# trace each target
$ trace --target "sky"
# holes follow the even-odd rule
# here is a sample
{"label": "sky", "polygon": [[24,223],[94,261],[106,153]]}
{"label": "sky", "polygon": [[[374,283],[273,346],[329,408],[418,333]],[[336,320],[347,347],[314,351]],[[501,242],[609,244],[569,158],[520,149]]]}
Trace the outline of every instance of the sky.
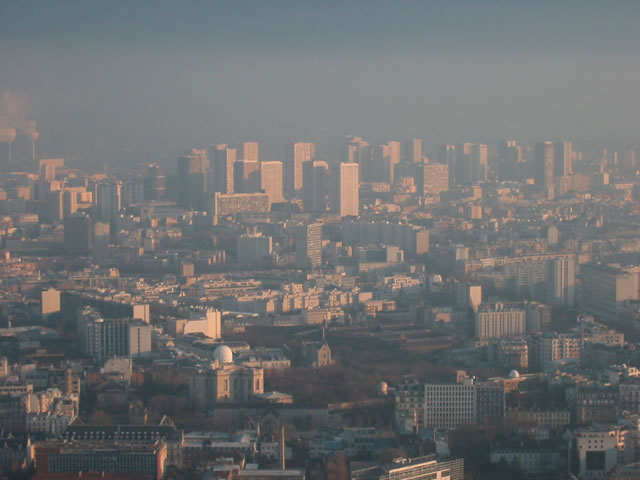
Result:
{"label": "sky", "polygon": [[143,159],[170,156],[185,148],[258,139],[267,157],[278,158],[286,142],[311,139],[322,144],[339,144],[346,134],[356,134],[375,143],[418,136],[428,144],[464,141],[493,142],[505,137],[529,141],[566,138],[579,142],[639,144],[637,121],[640,104],[640,37],[637,33],[640,1],[386,1],[244,1],[108,1],[0,1],[0,91],[20,97],[28,107],[28,120],[38,122],[40,152],[65,155],[80,154],[102,159]]}

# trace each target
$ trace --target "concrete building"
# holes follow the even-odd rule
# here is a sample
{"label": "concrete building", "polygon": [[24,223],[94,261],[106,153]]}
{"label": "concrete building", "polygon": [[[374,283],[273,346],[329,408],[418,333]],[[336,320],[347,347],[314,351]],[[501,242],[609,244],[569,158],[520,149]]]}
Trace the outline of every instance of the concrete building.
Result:
{"label": "concrete building", "polygon": [[77,212],[75,215],[65,218],[64,225],[64,245],[66,253],[77,255],[89,254],[93,249],[94,232],[92,218],[86,214]]}
{"label": "concrete building", "polygon": [[303,203],[303,208],[305,212],[316,213],[324,213],[327,209],[327,198],[329,191],[329,172],[327,163],[323,161],[309,161],[302,164],[302,173],[304,181],[304,188],[302,189]]}
{"label": "concrete building", "polygon": [[110,357],[115,356],[128,356],[135,357],[147,355],[151,352],[151,326],[139,320],[134,320],[130,318],[118,318],[108,319],[102,318],[93,308],[87,307],[79,311],[77,315],[77,332],[81,350],[86,355],[92,357],[100,364]]}
{"label": "concrete building", "polygon": [[634,272],[628,272],[619,268],[595,263],[589,263],[580,266],[580,272],[579,276],[580,282],[578,307],[585,312],[595,315],[598,320],[604,322],[616,322],[618,318],[618,313],[626,300],[638,300],[638,274]]}
{"label": "concrete building", "polygon": [[303,192],[303,186],[306,186],[303,171],[305,163],[313,161],[315,157],[315,144],[311,142],[296,142],[287,146],[285,158],[285,180],[285,189],[287,193],[287,197],[290,198]]}
{"label": "concrete building", "polygon": [[395,460],[391,464],[351,470],[351,480],[421,480],[436,479],[447,480],[464,480],[464,463],[463,459],[457,459],[445,461],[438,461],[435,455],[413,458],[400,458]]}
{"label": "concrete building", "polygon": [[495,304],[485,304],[480,306],[476,315],[476,337],[485,339],[518,336],[525,334],[525,309],[518,307],[497,303]]}
{"label": "concrete building", "polygon": [[349,216],[359,217],[359,196],[360,174],[360,165],[355,162],[337,164],[332,170],[331,174],[332,190],[331,194],[332,196],[332,210],[342,217]]}
{"label": "concrete building", "polygon": [[449,190],[449,168],[446,164],[428,163],[419,163],[417,167],[416,184],[419,194],[427,196],[436,196]]}
{"label": "concrete building", "polygon": [[316,223],[298,226],[295,231],[295,239],[296,267],[303,269],[312,269],[321,266],[322,262],[322,224]]}
{"label": "concrete building", "polygon": [[569,258],[557,258],[549,261],[549,285],[548,302],[554,305],[561,305],[569,307],[575,306],[576,292],[575,261]]}
{"label": "concrete building", "polygon": [[272,237],[259,234],[251,234],[249,235],[243,235],[239,236],[237,242],[238,262],[245,264],[262,264],[271,262],[272,250]]}
{"label": "concrete building", "polygon": [[213,195],[211,210],[212,220],[215,224],[220,216],[234,215],[247,212],[256,213],[262,213],[270,211],[270,207],[269,196],[264,193],[242,194],[222,194],[216,191]]}
{"label": "concrete building", "polygon": [[105,476],[112,474],[130,478],[134,475],[143,475],[154,480],[161,480],[164,476],[165,466],[167,455],[167,446],[162,440],[150,445],[135,443],[117,442],[96,442],[68,443],[60,441],[39,443],[34,446],[34,451],[36,479],[55,478],[63,478],[61,474],[69,474],[80,475],[84,472],[103,472]]}
{"label": "concrete building", "polygon": [[275,203],[279,203],[284,201],[283,190],[283,163],[279,161],[269,161],[260,163],[260,186],[263,192],[268,195],[270,204]]}
{"label": "concrete building", "polygon": [[50,288],[41,292],[41,315],[44,317],[54,313],[60,312],[60,308],[61,292],[53,288]]}
{"label": "concrete building", "polygon": [[209,156],[213,162],[213,181],[211,181],[213,188],[213,192],[218,192],[222,194],[231,194],[236,193],[234,182],[234,167],[237,157],[237,152],[235,148],[231,148],[225,144],[221,144],[209,147]]}

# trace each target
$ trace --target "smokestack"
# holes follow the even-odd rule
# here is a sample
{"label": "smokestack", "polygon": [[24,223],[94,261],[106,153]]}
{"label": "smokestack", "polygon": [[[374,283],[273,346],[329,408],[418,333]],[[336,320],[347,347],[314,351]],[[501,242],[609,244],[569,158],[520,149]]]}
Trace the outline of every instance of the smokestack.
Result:
{"label": "smokestack", "polygon": [[280,469],[285,471],[286,467],[286,446],[285,431],[285,427],[283,423],[281,426],[280,450]]}
{"label": "smokestack", "polygon": [[36,156],[36,151],[35,140],[32,140],[32,160],[35,164]]}
{"label": "smokestack", "polygon": [[9,141],[8,144],[8,160],[7,167],[10,169],[12,162],[12,141]]}

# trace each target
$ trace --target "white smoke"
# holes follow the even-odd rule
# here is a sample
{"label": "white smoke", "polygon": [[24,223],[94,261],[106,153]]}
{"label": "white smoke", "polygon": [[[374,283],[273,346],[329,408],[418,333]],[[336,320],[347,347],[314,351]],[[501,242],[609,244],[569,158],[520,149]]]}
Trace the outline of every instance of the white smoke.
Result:
{"label": "white smoke", "polygon": [[39,135],[35,121],[29,119],[31,112],[31,108],[24,94],[19,92],[5,90],[0,93],[0,142],[12,142],[15,138],[18,132],[30,137],[34,143]]}

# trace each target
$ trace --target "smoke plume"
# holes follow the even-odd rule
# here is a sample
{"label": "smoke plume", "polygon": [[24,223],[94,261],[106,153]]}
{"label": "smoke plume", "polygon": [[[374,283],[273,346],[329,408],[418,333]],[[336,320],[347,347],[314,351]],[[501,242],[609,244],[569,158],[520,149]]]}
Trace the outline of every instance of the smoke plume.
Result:
{"label": "smoke plume", "polygon": [[36,122],[29,119],[31,112],[31,108],[23,93],[6,90],[0,93],[0,142],[12,142],[15,138],[18,132],[30,137],[33,142],[37,140],[39,133],[36,126]]}

